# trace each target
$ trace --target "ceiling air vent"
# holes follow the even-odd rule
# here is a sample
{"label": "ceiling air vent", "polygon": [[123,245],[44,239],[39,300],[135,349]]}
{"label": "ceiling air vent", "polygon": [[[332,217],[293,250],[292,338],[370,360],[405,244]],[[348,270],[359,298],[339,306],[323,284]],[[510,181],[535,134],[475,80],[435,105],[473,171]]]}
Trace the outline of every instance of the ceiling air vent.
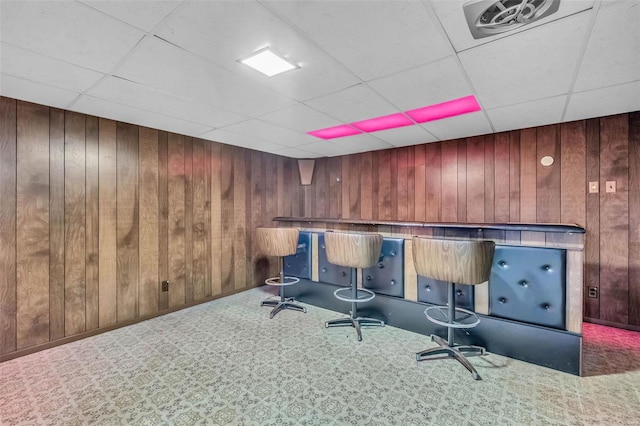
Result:
{"label": "ceiling air vent", "polygon": [[476,0],[465,4],[463,8],[469,27],[474,39],[477,39],[507,32],[523,26],[548,16],[554,13],[558,10],[560,0]]}

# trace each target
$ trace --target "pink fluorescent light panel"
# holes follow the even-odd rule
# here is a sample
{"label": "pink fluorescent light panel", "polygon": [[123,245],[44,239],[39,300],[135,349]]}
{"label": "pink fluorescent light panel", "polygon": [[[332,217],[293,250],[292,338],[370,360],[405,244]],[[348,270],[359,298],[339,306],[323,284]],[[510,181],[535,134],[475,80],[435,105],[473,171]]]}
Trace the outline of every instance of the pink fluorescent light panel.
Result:
{"label": "pink fluorescent light panel", "polygon": [[472,95],[465,97],[404,112],[383,116],[343,125],[307,132],[310,135],[318,137],[326,140],[340,137],[349,136],[366,132],[372,132],[390,129],[447,118],[481,110],[481,108],[474,96]]}
{"label": "pink fluorescent light panel", "polygon": [[474,96],[469,96],[445,102],[408,111],[405,113],[418,123],[422,123],[441,119],[478,111],[481,109]]}
{"label": "pink fluorescent light panel", "polygon": [[342,125],[308,132],[306,132],[310,135],[326,140],[340,137],[349,136],[362,133],[361,131],[352,127],[348,125]]}
{"label": "pink fluorescent light panel", "polygon": [[389,115],[351,123],[351,125],[365,132],[373,132],[406,126],[415,124],[414,122],[401,113],[397,113]]}

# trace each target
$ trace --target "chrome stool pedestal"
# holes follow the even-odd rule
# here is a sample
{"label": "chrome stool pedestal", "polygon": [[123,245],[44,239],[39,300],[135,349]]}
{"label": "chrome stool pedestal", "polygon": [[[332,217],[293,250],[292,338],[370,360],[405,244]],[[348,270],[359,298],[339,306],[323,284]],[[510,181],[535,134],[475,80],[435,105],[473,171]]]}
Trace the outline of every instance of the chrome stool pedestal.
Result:
{"label": "chrome stool pedestal", "polygon": [[294,297],[286,298],[284,292],[284,287],[298,283],[300,279],[296,277],[284,276],[284,270],[283,259],[281,256],[280,261],[280,275],[277,277],[273,277],[265,280],[265,284],[279,287],[279,300],[268,299],[261,302],[261,306],[265,306],[274,307],[270,314],[271,320],[279,312],[286,309],[294,310],[306,313],[306,308],[296,303]]}

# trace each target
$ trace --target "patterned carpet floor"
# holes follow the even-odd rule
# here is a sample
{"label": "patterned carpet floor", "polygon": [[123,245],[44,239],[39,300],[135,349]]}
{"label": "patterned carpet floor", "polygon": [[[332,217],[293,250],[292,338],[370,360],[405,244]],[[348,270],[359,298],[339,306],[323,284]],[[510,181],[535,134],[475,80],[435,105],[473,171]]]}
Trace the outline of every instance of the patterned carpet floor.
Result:
{"label": "patterned carpet floor", "polygon": [[640,425],[640,333],[584,324],[585,377],[578,377],[496,355],[470,358],[484,380],[476,382],[458,362],[445,359],[416,363],[414,353],[434,345],[428,337],[392,327],[363,329],[363,341],[359,343],[352,327],[325,329],[323,322],[341,315],[309,305],[307,314],[286,310],[269,321],[269,308],[259,308],[259,302],[273,293],[262,287],[0,364],[0,425],[216,425],[623,425]]}

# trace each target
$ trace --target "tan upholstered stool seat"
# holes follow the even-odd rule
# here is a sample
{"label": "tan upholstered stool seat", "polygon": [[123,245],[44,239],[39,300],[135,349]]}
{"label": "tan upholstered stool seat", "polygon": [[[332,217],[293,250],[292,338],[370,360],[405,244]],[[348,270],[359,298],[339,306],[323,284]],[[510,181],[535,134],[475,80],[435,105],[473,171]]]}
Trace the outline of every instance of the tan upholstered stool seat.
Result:
{"label": "tan upholstered stool seat", "polygon": [[375,298],[375,294],[369,290],[357,287],[357,271],[375,265],[379,260],[383,238],[381,234],[369,233],[326,232],[324,236],[327,259],[330,263],[351,268],[351,287],[345,287],[335,290],[334,295],[337,299],[352,303],[350,317],[327,321],[324,327],[354,326],[357,333],[358,341],[362,341],[361,326],[384,326],[384,321],[377,319],[357,316],[357,304],[367,302]]}
{"label": "tan upholstered stool seat", "polygon": [[[495,245],[493,241],[448,240],[413,237],[413,258],[417,274],[423,276],[448,283],[448,297],[447,306],[441,306],[429,307],[425,309],[425,315],[430,321],[448,328],[448,337],[446,341],[438,335],[431,335],[432,340],[439,344],[439,347],[425,350],[416,354],[416,360],[421,361],[430,356],[445,354],[455,358],[470,371],[476,381],[481,378],[462,352],[466,353],[484,355],[485,349],[479,346],[467,345],[456,345],[454,341],[455,329],[465,329],[475,327],[481,319],[473,312],[465,309],[455,307],[455,284],[477,285],[486,282],[489,278]],[[463,314],[459,319],[456,313]]]}
{"label": "tan upholstered stool seat", "polygon": [[295,277],[288,277],[284,275],[284,268],[283,257],[295,254],[297,249],[299,234],[299,230],[295,228],[268,228],[260,227],[256,229],[255,237],[258,247],[263,254],[270,256],[279,256],[280,272],[279,276],[266,279],[265,284],[280,287],[279,292],[280,300],[266,300],[261,303],[261,306],[270,306],[274,307],[269,317],[272,318],[279,312],[285,309],[288,309],[306,312],[306,308],[300,305],[296,304],[294,298],[286,298],[284,288],[286,286],[295,284],[299,282],[299,278]]}

